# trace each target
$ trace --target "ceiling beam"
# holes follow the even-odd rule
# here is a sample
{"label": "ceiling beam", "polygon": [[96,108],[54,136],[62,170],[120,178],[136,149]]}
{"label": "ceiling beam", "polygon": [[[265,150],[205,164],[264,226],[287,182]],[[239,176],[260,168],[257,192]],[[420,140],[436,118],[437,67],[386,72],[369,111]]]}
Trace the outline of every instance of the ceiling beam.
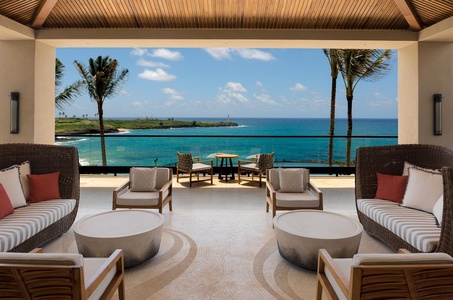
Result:
{"label": "ceiling beam", "polygon": [[421,30],[422,28],[421,24],[422,24],[420,19],[418,15],[411,4],[408,0],[394,0],[395,3],[400,11],[403,15],[412,30],[417,31]]}
{"label": "ceiling beam", "polygon": [[41,28],[47,18],[58,1],[59,0],[43,0],[35,15],[33,21],[32,19],[31,27],[35,29],[37,29]]}

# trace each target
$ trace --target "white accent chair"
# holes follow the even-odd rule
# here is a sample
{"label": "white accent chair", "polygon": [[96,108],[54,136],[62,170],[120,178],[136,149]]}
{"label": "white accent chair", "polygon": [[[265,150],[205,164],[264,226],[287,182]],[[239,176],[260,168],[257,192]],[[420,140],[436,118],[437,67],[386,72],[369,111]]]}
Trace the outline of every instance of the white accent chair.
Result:
{"label": "white accent chair", "polygon": [[272,217],[276,217],[276,210],[288,210],[311,209],[323,210],[323,194],[310,180],[310,173],[308,169],[302,168],[303,172],[303,192],[283,192],[280,186],[280,170],[286,170],[282,168],[273,168],[266,171],[267,182],[266,183],[266,212],[269,212],[269,208],[272,207]]}
{"label": "white accent chair", "polygon": [[163,207],[168,204],[169,206],[169,210],[172,211],[172,175],[173,177],[172,169],[168,168],[156,168],[155,191],[131,191],[131,178],[113,191],[113,200],[112,209],[122,208],[157,209],[162,213]]}
{"label": "white accent chair", "polygon": [[117,289],[119,300],[125,300],[124,279],[124,264],[123,253],[121,249],[117,249],[107,258],[83,258],[82,254],[66,253],[41,253],[42,249],[36,249],[29,253],[12,253],[6,252],[0,253],[0,299],[66,299],[70,300],[93,299],[112,299]]}
{"label": "white accent chair", "polygon": [[453,299],[453,258],[446,253],[410,253],[406,250],[400,249],[400,253],[386,254],[357,254],[352,258],[332,258],[325,249],[320,249],[318,257],[317,286],[317,300],[325,299],[322,294],[324,292],[328,299],[413,299]]}

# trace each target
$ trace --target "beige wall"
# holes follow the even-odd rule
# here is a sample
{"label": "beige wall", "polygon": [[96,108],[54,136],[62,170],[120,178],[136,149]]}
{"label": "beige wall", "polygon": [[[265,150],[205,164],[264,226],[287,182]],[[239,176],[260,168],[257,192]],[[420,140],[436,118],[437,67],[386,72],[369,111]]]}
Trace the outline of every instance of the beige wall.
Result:
{"label": "beige wall", "polygon": [[[0,41],[0,88],[0,111],[2,112],[0,120],[0,143],[41,143],[50,144],[54,143],[54,94],[55,88],[54,84],[55,72],[55,48],[36,41]],[[11,92],[20,92],[19,109],[19,134],[10,134],[10,100],[9,96]]]}
{"label": "beige wall", "polygon": [[[453,43],[419,42],[419,43],[403,48],[399,50],[399,59],[398,63],[399,79],[398,87],[399,91],[398,133],[399,137],[399,143],[417,143],[443,145],[449,147],[453,147],[453,118],[449,117],[453,112]],[[443,95],[442,108],[442,126],[443,131],[441,136],[437,136],[433,134],[433,95],[438,93]]]}

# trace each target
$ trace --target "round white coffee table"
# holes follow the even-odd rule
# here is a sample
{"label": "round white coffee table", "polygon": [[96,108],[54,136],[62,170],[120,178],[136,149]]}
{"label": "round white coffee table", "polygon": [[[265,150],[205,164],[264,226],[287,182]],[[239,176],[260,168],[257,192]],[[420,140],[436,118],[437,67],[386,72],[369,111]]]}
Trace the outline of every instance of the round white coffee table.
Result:
{"label": "round white coffee table", "polygon": [[87,257],[108,257],[116,249],[123,249],[125,265],[126,268],[135,266],[150,259],[156,255],[159,250],[160,246],[164,217],[160,214],[154,212],[142,210],[115,210],[85,217],[75,223],[74,228],[75,238],[79,253]]}
{"label": "round white coffee table", "polygon": [[349,258],[356,254],[358,250],[363,229],[362,225],[357,221],[349,217],[339,214],[317,210],[296,210],[283,213],[276,216],[273,220],[279,252],[282,257],[294,264],[307,269],[317,270],[317,258],[319,249],[326,249],[333,258]]}

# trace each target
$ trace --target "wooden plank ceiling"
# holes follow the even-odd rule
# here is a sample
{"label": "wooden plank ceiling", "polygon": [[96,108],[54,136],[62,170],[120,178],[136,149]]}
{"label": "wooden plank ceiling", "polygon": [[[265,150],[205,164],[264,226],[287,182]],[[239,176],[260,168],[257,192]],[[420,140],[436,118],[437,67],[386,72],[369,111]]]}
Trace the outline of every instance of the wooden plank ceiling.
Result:
{"label": "wooden plank ceiling", "polygon": [[453,16],[453,0],[1,0],[0,5],[0,14],[27,26],[37,29],[84,28],[151,28],[180,29],[185,28],[198,29],[304,29],[373,30],[410,30],[417,31]]}

